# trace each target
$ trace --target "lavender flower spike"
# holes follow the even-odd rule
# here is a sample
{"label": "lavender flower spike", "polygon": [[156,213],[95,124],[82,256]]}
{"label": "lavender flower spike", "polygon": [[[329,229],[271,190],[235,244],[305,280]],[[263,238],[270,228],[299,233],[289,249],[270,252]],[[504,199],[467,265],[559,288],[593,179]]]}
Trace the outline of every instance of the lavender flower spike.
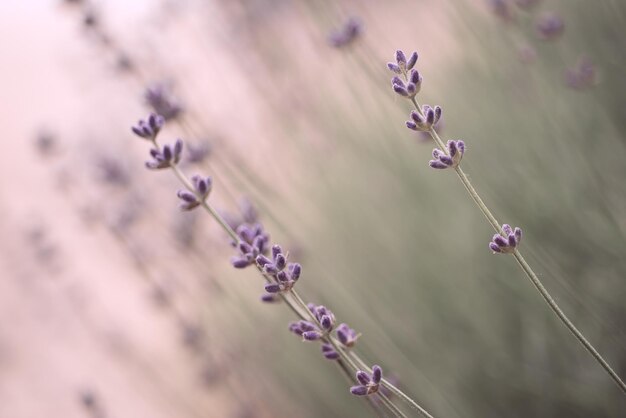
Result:
{"label": "lavender flower spike", "polygon": [[497,253],[509,254],[514,252],[521,240],[522,236],[522,230],[517,226],[514,230],[509,224],[503,224],[501,234],[495,234],[490,242],[489,247],[493,252],[494,254]]}
{"label": "lavender flower spike", "polygon": [[456,168],[460,163],[465,151],[465,145],[463,141],[459,140],[455,141],[450,139],[447,143],[445,152],[437,148],[434,149],[432,154],[434,159],[429,161],[430,167],[437,169]]}
{"label": "lavender flower spike", "polygon": [[237,247],[239,251],[239,254],[231,259],[231,264],[236,268],[244,268],[255,263],[258,256],[265,254],[267,251],[267,244],[269,240],[269,235],[265,233],[261,224],[242,224],[237,228],[236,232],[240,239],[238,242],[233,242],[233,245]]}
{"label": "lavender flower spike", "polygon": [[137,124],[131,128],[134,133],[140,137],[153,141],[155,140],[161,128],[163,127],[165,120],[162,116],[155,113],[151,113],[146,120],[139,120]]}
{"label": "lavender flower spike", "polygon": [[201,203],[205,201],[211,191],[212,183],[211,177],[204,178],[198,175],[196,175],[191,178],[194,188],[194,193],[186,190],[179,190],[177,194],[182,201],[180,206],[181,210],[188,211],[198,207]]}
{"label": "lavender flower spike", "polygon": [[177,164],[180,160],[183,148],[183,143],[181,139],[177,139],[174,145],[165,145],[161,150],[155,149],[150,149],[150,154],[154,160],[146,162],[146,167],[150,169],[162,169],[171,167]]}
{"label": "lavender flower spike", "polygon": [[430,130],[434,126],[435,126],[440,119],[442,115],[442,108],[439,106],[432,107],[428,105],[423,105],[420,111],[413,110],[410,115],[411,118],[412,119],[406,122],[406,127],[412,130],[425,132]]}
{"label": "lavender flower spike", "polygon": [[372,374],[360,370],[356,372],[356,377],[360,385],[352,386],[349,391],[354,395],[359,396],[365,396],[373,394],[379,391],[380,385],[382,378],[382,370],[380,366],[374,365],[372,368]]}
{"label": "lavender flower spike", "polygon": [[274,278],[276,282],[268,283],[265,287],[265,291],[272,294],[276,293],[285,292],[291,290],[299,278],[301,273],[301,266],[297,263],[287,263],[287,256],[282,251],[281,246],[275,245],[272,248],[272,260],[261,253],[256,258],[257,265],[265,274]]}

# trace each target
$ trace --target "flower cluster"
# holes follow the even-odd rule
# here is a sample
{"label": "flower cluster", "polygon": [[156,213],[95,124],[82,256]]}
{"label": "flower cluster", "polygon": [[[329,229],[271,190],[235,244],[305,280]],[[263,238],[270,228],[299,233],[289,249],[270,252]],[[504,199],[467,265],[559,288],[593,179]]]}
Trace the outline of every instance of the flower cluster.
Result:
{"label": "flower cluster", "polygon": [[204,178],[198,175],[196,175],[191,178],[194,188],[194,192],[186,190],[179,190],[177,195],[182,201],[180,205],[180,209],[187,211],[191,210],[197,207],[207,199],[212,187],[212,178],[208,177]]}
{"label": "flower cluster", "polygon": [[138,136],[149,140],[154,141],[159,132],[164,125],[165,119],[160,115],[153,113],[152,112],[146,120],[139,120],[137,124],[131,127],[132,131]]}
{"label": "flower cluster", "polygon": [[[334,314],[324,306],[320,305],[308,304],[308,308],[315,319],[316,323],[305,320],[296,321],[289,324],[289,330],[297,335],[301,336],[306,341],[317,341],[327,336],[333,329],[335,322]],[[332,356],[336,359],[340,356],[333,350],[332,345],[326,349],[333,352]],[[328,357],[325,352],[325,344],[322,348],[324,355]]]}
{"label": "flower cluster", "polygon": [[181,158],[183,147],[183,142],[181,139],[177,139],[174,145],[164,145],[161,150],[154,148],[150,150],[150,154],[153,159],[146,162],[146,167],[150,169],[162,169],[171,167],[177,164]]}
{"label": "flower cluster", "polygon": [[396,53],[396,63],[390,62],[387,65],[391,71],[399,75],[403,75],[406,81],[403,81],[399,76],[394,76],[391,81],[393,90],[398,94],[404,97],[413,98],[421,90],[422,78],[418,71],[413,68],[417,60],[418,56],[416,52],[411,53],[413,54],[407,59],[403,51],[399,50]]}
{"label": "flower cluster", "polygon": [[521,240],[522,236],[522,230],[517,226],[514,230],[509,224],[502,224],[502,234],[495,234],[490,242],[489,247],[494,253],[513,253],[516,248],[519,244]]}
{"label": "flower cluster", "polygon": [[442,108],[439,106],[432,107],[428,105],[423,105],[420,111],[413,110],[410,115],[412,120],[407,121],[406,124],[407,128],[417,131],[428,131],[434,126],[438,123],[442,115]]}
{"label": "flower cluster", "polygon": [[360,370],[356,372],[356,377],[360,385],[352,386],[350,390],[353,395],[360,396],[364,396],[373,394],[378,392],[382,378],[382,371],[381,366],[375,365],[372,368],[372,372],[370,373]]}
{"label": "flower cluster", "polygon": [[244,268],[255,263],[258,256],[266,253],[269,240],[269,235],[263,231],[263,226],[259,223],[253,224],[247,224],[243,223],[235,230],[240,240],[237,242],[233,242],[233,245],[237,247],[239,251],[239,255],[232,258],[230,263],[236,268]]}
{"label": "flower cluster", "polygon": [[266,284],[265,289],[267,293],[274,294],[291,290],[299,278],[301,273],[301,266],[297,263],[287,263],[287,257],[282,251],[281,246],[275,245],[272,248],[272,260],[261,253],[256,258],[257,265],[265,274],[274,278],[275,282]]}
{"label": "flower cluster", "polygon": [[332,33],[329,38],[329,41],[331,45],[337,48],[341,48],[349,45],[355,41],[361,34],[363,30],[363,26],[359,20],[353,17],[348,19],[342,27],[337,31]]}
{"label": "flower cluster", "polygon": [[445,152],[437,148],[434,149],[432,154],[434,159],[429,161],[430,167],[437,169],[456,168],[460,163],[465,151],[465,143],[461,140],[449,140],[447,143]]}

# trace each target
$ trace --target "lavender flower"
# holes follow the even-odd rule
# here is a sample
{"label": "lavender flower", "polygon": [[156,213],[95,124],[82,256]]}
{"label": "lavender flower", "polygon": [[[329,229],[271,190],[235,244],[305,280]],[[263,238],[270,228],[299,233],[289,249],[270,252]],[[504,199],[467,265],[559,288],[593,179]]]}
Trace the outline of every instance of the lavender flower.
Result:
{"label": "lavender flower", "polygon": [[413,110],[410,115],[412,120],[407,121],[406,124],[407,128],[417,131],[429,131],[440,119],[442,115],[442,109],[440,106],[436,106],[433,108],[428,105],[423,105],[420,113],[419,111]]}
{"label": "lavender flower", "polygon": [[320,325],[322,330],[326,333],[329,333],[333,329],[335,322],[335,317],[333,313],[323,305],[307,304],[308,308],[314,316]]}
{"label": "lavender flower", "polygon": [[266,293],[261,296],[261,301],[267,303],[275,303],[280,302],[280,297],[276,294],[272,294]]}
{"label": "lavender flower", "polygon": [[236,268],[244,268],[255,263],[256,259],[259,255],[265,254],[267,250],[267,244],[269,240],[269,235],[265,233],[261,224],[258,223],[253,225],[249,224],[243,224],[238,227],[236,232],[240,239],[239,242],[233,242],[233,245],[237,247],[239,251],[239,255],[232,258],[231,261],[232,265]]}
{"label": "lavender flower", "polygon": [[207,159],[211,152],[211,146],[209,142],[205,140],[202,140],[196,145],[188,142],[187,151],[187,161],[193,164],[197,164],[201,163]]}
{"label": "lavender flower", "polygon": [[331,45],[337,48],[341,48],[349,45],[355,41],[361,34],[363,30],[363,27],[361,23],[357,18],[351,17],[344,24],[339,30],[332,33],[329,38],[329,41]]}
{"label": "lavender flower", "polygon": [[360,385],[352,386],[349,391],[354,395],[359,396],[365,396],[370,395],[379,391],[380,383],[382,379],[382,371],[381,366],[375,365],[372,368],[372,374],[360,370],[356,372],[356,377]]}
{"label": "lavender flower", "polygon": [[207,199],[212,187],[212,178],[208,177],[204,178],[198,175],[196,175],[191,178],[194,188],[194,193],[187,190],[179,190],[177,195],[182,201],[180,205],[180,208],[185,211],[191,210],[197,207]]}
{"label": "lavender flower", "polygon": [[257,266],[266,274],[273,277],[276,281],[265,285],[265,291],[272,294],[291,290],[299,278],[301,273],[301,266],[297,263],[287,263],[287,257],[282,251],[281,246],[275,245],[272,248],[272,260],[261,254],[256,257]]}
{"label": "lavender flower", "polygon": [[506,253],[508,254],[513,253],[516,248],[519,244],[521,240],[522,236],[522,231],[518,226],[514,230],[511,226],[507,224],[502,224],[502,233],[494,235],[491,242],[490,241],[489,248],[495,253]]}
{"label": "lavender flower", "polygon": [[447,143],[445,152],[437,148],[434,149],[432,154],[434,159],[429,161],[430,167],[437,169],[456,168],[460,163],[465,151],[465,143],[461,140],[449,140]]}
{"label": "lavender flower", "polygon": [[320,329],[320,328],[311,322],[303,320],[289,323],[289,330],[297,335],[301,336],[303,339],[303,341],[317,341],[324,337],[324,333]]}
{"label": "lavender flower", "polygon": [[169,120],[174,119],[182,113],[182,106],[173,97],[166,86],[163,84],[156,84],[147,88],[144,94],[145,101],[153,108],[153,110],[157,113],[163,116],[165,120]]}
{"label": "lavender flower", "polygon": [[338,338],[342,345],[348,348],[352,348],[356,343],[357,340],[360,336],[360,334],[357,334],[355,330],[351,329],[346,323],[342,323],[337,327],[336,332]]}
{"label": "lavender flower", "polygon": [[153,113],[151,113],[146,120],[139,120],[137,124],[131,128],[134,133],[140,137],[153,141],[154,141],[164,124],[165,120],[163,116]]}
{"label": "lavender flower", "polygon": [[564,29],[564,22],[562,18],[555,13],[545,13],[538,18],[536,25],[536,30],[539,37],[544,40],[552,40],[557,38],[563,33]]}
{"label": "lavender flower", "polygon": [[182,154],[183,146],[183,142],[181,139],[177,139],[174,145],[166,145],[160,150],[154,148],[150,150],[150,154],[154,160],[146,162],[146,167],[150,169],[162,169],[171,167],[179,163]]}
{"label": "lavender flower", "polygon": [[416,52],[412,53],[408,60],[407,59],[403,51],[399,50],[396,53],[396,63],[390,62],[386,65],[391,71],[399,75],[403,75],[405,80],[403,81],[399,76],[394,76],[391,81],[393,90],[398,94],[404,97],[413,98],[421,90],[422,78],[418,71],[413,68],[417,60],[418,56]]}
{"label": "lavender flower", "polygon": [[340,358],[340,354],[333,348],[332,344],[328,343],[323,343],[321,347],[321,350],[324,357],[329,360],[336,360]]}

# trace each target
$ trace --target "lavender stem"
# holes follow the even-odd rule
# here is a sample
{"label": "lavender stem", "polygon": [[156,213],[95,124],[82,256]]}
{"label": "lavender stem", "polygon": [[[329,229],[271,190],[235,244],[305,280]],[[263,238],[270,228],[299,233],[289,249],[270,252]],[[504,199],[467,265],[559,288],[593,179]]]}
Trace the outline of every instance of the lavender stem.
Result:
{"label": "lavender stem", "polygon": [[[626,393],[626,384],[593,346],[569,319],[557,304],[531,267],[527,263],[519,251],[516,248],[513,253],[516,260],[526,275],[539,292],[548,305],[560,320],[609,375],[623,392]],[[495,217],[483,201],[460,166],[456,166],[454,170],[471,197],[497,233],[502,233],[501,227]],[[436,131],[432,126],[429,132],[431,136],[444,153],[446,152],[446,147]],[[419,103],[413,97],[411,100],[417,111],[421,114]]]}

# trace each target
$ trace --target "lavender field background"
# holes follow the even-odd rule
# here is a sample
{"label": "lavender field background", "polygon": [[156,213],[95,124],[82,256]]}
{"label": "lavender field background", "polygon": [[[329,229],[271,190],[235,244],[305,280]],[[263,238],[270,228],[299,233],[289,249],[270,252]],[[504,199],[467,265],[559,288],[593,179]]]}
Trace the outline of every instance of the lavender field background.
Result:
{"label": "lavender field background", "polygon": [[[0,417],[371,417],[367,404],[349,393],[349,385],[314,344],[306,344],[286,329],[293,316],[284,306],[260,303],[263,283],[253,270],[233,270],[228,238],[204,212],[180,212],[175,192],[181,187],[170,173],[145,170],[148,146],[129,129],[152,110],[145,99],[146,89],[164,88],[181,109],[161,133],[168,142],[180,136],[191,151],[183,162],[184,171],[214,176],[210,201],[232,220],[252,204],[269,232],[304,268],[297,288],[362,333],[358,348],[369,364],[378,364],[436,417],[621,417],[626,409],[626,398],[551,313],[511,258],[489,252],[490,227],[451,173],[428,168],[433,141],[405,127],[411,105],[391,90],[386,65],[397,49],[420,52],[417,66],[424,79],[419,101],[443,106],[442,137],[467,143],[463,166],[498,219],[524,228],[523,251],[559,304],[621,376],[626,375],[626,82],[626,1],[545,0],[536,2],[456,1],[333,1],[275,0],[91,1],[0,1],[0,113],[4,156],[0,176]],[[359,22],[360,34],[339,47],[328,40],[351,18]],[[537,33],[536,23],[549,15],[563,20],[563,33]]]}

